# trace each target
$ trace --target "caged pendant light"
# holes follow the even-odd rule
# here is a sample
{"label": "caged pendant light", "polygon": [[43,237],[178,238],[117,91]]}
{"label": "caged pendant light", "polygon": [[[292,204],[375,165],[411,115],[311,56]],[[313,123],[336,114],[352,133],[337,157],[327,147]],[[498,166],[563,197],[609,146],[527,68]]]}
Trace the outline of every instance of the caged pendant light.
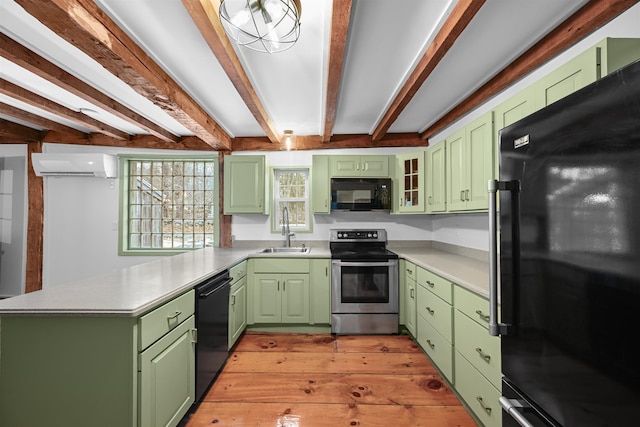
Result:
{"label": "caged pendant light", "polygon": [[240,45],[257,51],[271,53],[281,52],[290,48],[296,43],[300,34],[300,25],[301,7],[300,0],[222,0],[219,9],[219,17],[228,36]]}

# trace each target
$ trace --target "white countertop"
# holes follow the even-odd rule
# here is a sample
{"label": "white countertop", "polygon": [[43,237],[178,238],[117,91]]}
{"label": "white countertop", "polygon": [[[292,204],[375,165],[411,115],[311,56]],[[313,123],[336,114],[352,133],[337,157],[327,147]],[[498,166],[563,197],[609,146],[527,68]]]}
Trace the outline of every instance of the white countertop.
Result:
{"label": "white countertop", "polygon": [[[0,301],[0,316],[70,316],[137,317],[187,291],[200,282],[250,257],[284,257],[329,258],[330,254],[328,248],[312,248],[310,254],[257,254],[262,245],[257,245],[253,248],[207,248],[174,256],[166,257],[102,275],[6,299]],[[394,247],[390,248],[400,256],[473,291],[484,296],[488,296],[488,266],[486,262],[430,248]]]}

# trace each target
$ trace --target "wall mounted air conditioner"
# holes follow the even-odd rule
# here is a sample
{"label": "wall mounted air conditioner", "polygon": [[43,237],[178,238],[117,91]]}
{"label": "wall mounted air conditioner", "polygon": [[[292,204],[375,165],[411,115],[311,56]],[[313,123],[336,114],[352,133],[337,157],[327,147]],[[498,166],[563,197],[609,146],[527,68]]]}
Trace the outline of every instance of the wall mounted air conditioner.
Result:
{"label": "wall mounted air conditioner", "polygon": [[117,156],[104,154],[86,153],[32,153],[32,162],[36,176],[64,176],[87,177],[114,178],[117,176]]}

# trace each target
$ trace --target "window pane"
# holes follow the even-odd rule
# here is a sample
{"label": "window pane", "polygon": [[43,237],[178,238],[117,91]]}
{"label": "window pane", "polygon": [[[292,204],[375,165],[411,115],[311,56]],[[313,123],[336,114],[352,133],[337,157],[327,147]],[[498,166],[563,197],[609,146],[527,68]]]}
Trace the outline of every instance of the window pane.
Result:
{"label": "window pane", "polygon": [[213,245],[214,240],[215,196],[215,173],[217,160],[206,161],[180,160],[130,160],[128,167],[130,177],[125,181],[129,187],[125,193],[125,201],[128,205],[126,221],[129,225],[128,249],[140,249],[151,248],[156,249],[197,248]]}

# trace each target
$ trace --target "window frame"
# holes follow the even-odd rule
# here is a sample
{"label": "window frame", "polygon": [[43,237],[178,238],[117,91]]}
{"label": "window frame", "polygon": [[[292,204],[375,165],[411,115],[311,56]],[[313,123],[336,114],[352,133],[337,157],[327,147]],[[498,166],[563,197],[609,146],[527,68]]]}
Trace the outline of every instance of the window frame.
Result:
{"label": "window frame", "polygon": [[313,233],[313,218],[311,208],[311,167],[307,166],[276,166],[270,168],[271,192],[271,233],[281,233],[281,226],[279,225],[281,213],[278,208],[278,199],[277,195],[279,189],[276,177],[279,172],[292,172],[299,171],[306,173],[305,188],[305,216],[307,220],[307,226],[303,228],[294,226],[290,227],[291,231],[297,233]]}
{"label": "window frame", "polygon": [[203,248],[171,248],[165,249],[151,248],[129,249],[129,187],[130,183],[129,164],[130,161],[203,161],[212,162],[214,167],[214,226],[213,247],[219,247],[220,236],[219,228],[219,224],[221,212],[220,201],[220,177],[218,157],[217,153],[203,155],[185,155],[173,154],[169,155],[157,154],[135,154],[119,155],[119,182],[120,192],[118,196],[119,200],[118,243],[118,254],[121,256],[169,256],[201,249]]}

